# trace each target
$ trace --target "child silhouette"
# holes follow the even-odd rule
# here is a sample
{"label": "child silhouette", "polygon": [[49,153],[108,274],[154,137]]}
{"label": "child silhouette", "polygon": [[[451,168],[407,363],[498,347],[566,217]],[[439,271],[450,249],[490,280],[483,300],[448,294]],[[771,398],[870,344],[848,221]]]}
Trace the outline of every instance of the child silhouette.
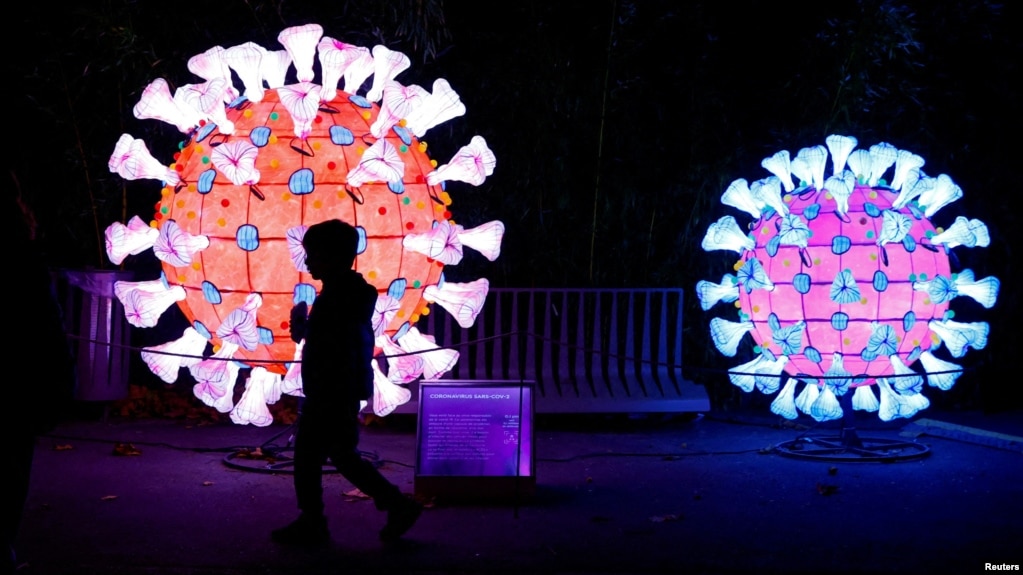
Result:
{"label": "child silhouette", "polygon": [[387,522],[379,536],[384,541],[397,539],[413,525],[421,512],[422,506],[404,495],[369,462],[362,458],[358,450],[360,401],[369,399],[373,390],[372,356],[374,347],[371,320],[378,292],[353,268],[358,245],[358,233],[351,225],[336,219],[309,226],[303,240],[307,268],[312,277],[322,281],[322,287],[307,318],[302,304],[292,309],[291,336],[297,341],[304,339],[301,370],[304,398],[297,426],[294,455],[294,482],[300,515],[293,523],[272,532],[272,540],[287,544],[323,544],[329,540],[322,493],[322,466],[327,458],[348,481],[373,499],[378,509],[387,511]]}

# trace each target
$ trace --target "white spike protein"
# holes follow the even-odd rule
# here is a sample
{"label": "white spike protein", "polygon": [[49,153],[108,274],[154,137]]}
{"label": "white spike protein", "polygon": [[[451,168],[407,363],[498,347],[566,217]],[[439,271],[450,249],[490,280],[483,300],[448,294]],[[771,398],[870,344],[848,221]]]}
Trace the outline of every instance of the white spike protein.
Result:
{"label": "white spike protein", "polygon": [[[429,349],[431,343],[413,327],[443,291],[443,267],[458,261],[405,247],[405,236],[426,236],[436,229],[451,230],[452,243],[464,234],[466,247],[479,246],[489,260],[500,253],[501,233],[471,233],[452,219],[447,183],[455,179],[479,186],[494,169],[495,159],[482,137],[472,138],[471,173],[441,175],[420,138],[430,127],[463,114],[466,108],[445,80],[437,80],[432,94],[418,87],[405,88],[393,79],[407,67],[408,57],[380,46],[369,50],[324,37],[317,24],[287,28],[279,37],[288,58],[252,43],[226,48],[216,47],[189,60],[189,69],[209,81],[227,82],[206,98],[173,98],[162,79],[150,85],[136,109],[136,117],[167,121],[187,136],[168,167],[151,156],[142,142],[124,134],[110,157],[109,169],[127,179],[148,178],[163,182],[162,197],[145,232],[139,221],[112,224],[107,234],[107,252],[116,263],[151,246],[161,251],[162,278],[145,284],[120,286],[135,325],[152,325],[165,308],[176,302],[189,322],[189,351],[211,342],[217,358],[157,360],[164,347],[148,348],[146,363],[166,381],[175,379],[178,367],[189,367],[197,380],[196,395],[241,424],[267,425],[267,412],[256,403],[275,401],[280,392],[300,395],[299,345],[289,339],[289,311],[298,301],[313,305],[320,285],[305,269],[301,238],[309,225],[336,218],[354,225],[361,237],[355,267],[378,292],[387,309],[375,319],[379,342],[386,338],[388,349]],[[410,398],[390,382],[408,383],[409,373],[395,374],[373,404],[384,413]],[[249,381],[244,400],[233,406],[233,376],[244,366],[265,368],[271,374]],[[434,352],[424,359],[427,377],[440,377],[454,363],[450,353]],[[280,85],[286,67],[293,67],[298,84]],[[312,65],[318,59],[327,76],[317,85]],[[371,94],[355,93],[374,73]],[[474,308],[481,304],[486,291],[472,294]],[[461,322],[475,317],[458,304]],[[499,221],[479,229],[504,231]],[[231,86],[231,69],[245,85]],[[201,100],[203,109],[189,108]],[[263,61],[277,55],[276,64]],[[428,287],[433,298],[423,298]]]}

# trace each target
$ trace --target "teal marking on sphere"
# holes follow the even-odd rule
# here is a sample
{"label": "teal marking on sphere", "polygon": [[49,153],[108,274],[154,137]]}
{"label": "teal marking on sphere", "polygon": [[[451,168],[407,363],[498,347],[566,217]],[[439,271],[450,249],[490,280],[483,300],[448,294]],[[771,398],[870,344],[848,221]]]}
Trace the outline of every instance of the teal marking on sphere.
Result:
{"label": "teal marking on sphere", "polygon": [[239,227],[236,233],[236,242],[240,249],[251,252],[259,248],[259,235],[256,226],[249,224],[244,224]]}
{"label": "teal marking on sphere", "polygon": [[250,134],[250,142],[257,147],[265,147],[269,141],[271,133],[271,128],[264,126],[260,126],[253,129]]}
{"label": "teal marking on sphere", "polygon": [[836,255],[841,255],[849,251],[851,248],[852,243],[850,238],[844,235],[834,236],[832,243],[832,253]]}
{"label": "teal marking on sphere", "polygon": [[391,297],[400,300],[404,295],[407,285],[407,280],[404,278],[397,278],[391,282],[386,293]]}
{"label": "teal marking on sphere", "polygon": [[909,332],[915,325],[916,321],[916,314],[912,311],[908,311],[903,318],[903,327],[905,332]]}
{"label": "teal marking on sphere", "polygon": [[793,276],[793,288],[798,292],[804,295],[810,291],[811,285],[811,277],[805,273],[800,273]]}
{"label": "teal marking on sphere", "polygon": [[849,315],[843,312],[837,312],[832,315],[831,320],[831,324],[834,329],[838,331],[843,331],[848,328]]}
{"label": "teal marking on sphere", "polygon": [[357,226],[356,229],[358,235],[357,254],[361,254],[366,251],[367,245],[367,234],[365,228],[361,226]]}
{"label": "teal marking on sphere", "polygon": [[361,108],[368,109],[372,108],[372,104],[365,98],[361,96],[353,94],[349,96],[349,101],[356,106]]}
{"label": "teal marking on sphere", "polygon": [[208,281],[203,281],[201,285],[204,298],[206,301],[214,305],[218,305],[222,302],[222,298],[221,294],[214,284]]}
{"label": "teal marking on sphere", "polygon": [[878,292],[883,292],[888,288],[889,282],[887,275],[881,270],[877,270],[874,274],[873,281],[873,285],[874,289]]}
{"label": "teal marking on sphere", "polygon": [[820,352],[814,347],[809,346],[804,349],[804,355],[811,361],[815,363],[821,363],[822,359]]}
{"label": "teal marking on sphere", "polygon": [[208,340],[212,340],[212,334],[201,321],[195,320],[193,323],[193,327],[204,339]]}
{"label": "teal marking on sphere", "polygon": [[291,192],[296,195],[305,195],[313,192],[315,188],[314,178],[314,174],[312,170],[308,168],[302,168],[297,170],[290,176],[288,185]]}
{"label": "teal marking on sphere", "polygon": [[201,142],[207,138],[217,126],[211,122],[204,125],[196,132],[195,141],[197,142]]}
{"label": "teal marking on sphere", "polygon": [[393,131],[406,146],[411,145],[412,141],[412,135],[410,131],[406,128],[402,127],[396,124],[392,129]]}
{"label": "teal marking on sphere", "polygon": [[312,305],[316,297],[316,290],[313,285],[306,283],[299,283],[295,285],[293,292],[293,304],[296,305],[303,302],[308,305]]}
{"label": "teal marking on sphere", "polygon": [[393,341],[397,341],[410,330],[411,325],[406,320],[399,328],[396,332],[392,339]]}
{"label": "teal marking on sphere", "polygon": [[201,194],[207,194],[212,190],[212,186],[215,180],[217,173],[215,169],[211,168],[203,172],[199,177],[197,181],[197,191]]}
{"label": "teal marking on sphere", "polygon": [[330,141],[336,145],[343,146],[351,145],[354,141],[354,135],[347,127],[336,125],[329,128]]}

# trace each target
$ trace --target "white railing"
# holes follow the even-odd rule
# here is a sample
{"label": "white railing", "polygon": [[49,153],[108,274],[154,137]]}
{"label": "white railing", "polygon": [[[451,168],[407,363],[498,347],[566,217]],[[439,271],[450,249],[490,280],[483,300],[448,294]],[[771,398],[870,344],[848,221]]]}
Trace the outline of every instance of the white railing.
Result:
{"label": "white railing", "polygon": [[434,336],[439,345],[460,351],[459,364],[444,378],[459,380],[506,380],[535,382],[537,412],[689,412],[710,410],[705,389],[682,377],[682,325],[683,293],[681,289],[543,289],[491,288],[485,307],[471,328],[461,328],[449,315],[439,310],[419,320],[421,330]]}

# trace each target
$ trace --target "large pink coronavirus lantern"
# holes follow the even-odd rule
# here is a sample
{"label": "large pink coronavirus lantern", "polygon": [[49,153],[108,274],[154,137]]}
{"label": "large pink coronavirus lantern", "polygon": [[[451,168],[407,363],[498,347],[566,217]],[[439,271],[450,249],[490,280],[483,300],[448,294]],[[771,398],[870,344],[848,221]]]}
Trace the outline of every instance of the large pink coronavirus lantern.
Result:
{"label": "large pink coronavirus lantern", "polygon": [[[850,393],[852,408],[877,412],[882,420],[911,416],[929,404],[921,392],[925,377],[930,385],[949,390],[961,372],[961,367],[936,355],[942,343],[950,359],[962,357],[969,348],[984,348],[989,331],[986,322],[957,322],[948,303],[957,296],[968,296],[990,309],[997,297],[1000,282],[992,276],[978,280],[970,269],[951,271],[948,252],[955,247],[985,247],[990,242],[987,227],[978,220],[960,217],[947,229],[936,229],[929,219],[939,210],[962,196],[962,190],[946,175],[931,177],[922,172],[923,158],[883,142],[860,150],[854,137],[828,136],[826,145],[803,149],[793,158],[784,150],[761,162],[772,175],[758,181],[734,180],[720,200],[753,219],[747,227],[728,214],[711,225],[702,243],[704,250],[730,250],[740,254],[733,271],[718,282],[700,281],[696,290],[705,311],[720,302],[734,303],[739,310],[737,321],[722,317],[711,319],[711,334],[718,350],[731,358],[748,332],[754,338],[755,359],[729,370],[730,381],[743,390],[777,394],[770,410],[789,419],[801,411],[820,421],[843,417],[840,397]],[[923,374],[910,367],[918,361]]]}
{"label": "large pink coronavirus lantern", "polygon": [[[204,82],[180,86],[173,92],[162,78],[148,85],[134,109],[135,117],[165,120],[188,136],[169,166],[153,158],[143,141],[124,134],[110,159],[109,169],[127,179],[149,178],[163,181],[162,196],[149,223],[137,218],[107,228],[107,254],[115,264],[150,247],[163,264],[160,280],[117,283],[116,292],[133,326],[153,327],[163,312],[177,303],[191,324],[178,340],[146,350],[142,356],[152,371],[170,384],[185,366],[196,380],[194,395],[241,423],[270,424],[268,405],[285,393],[301,393],[300,351],[289,337],[289,310],[300,301],[314,306],[319,284],[307,273],[301,239],[310,224],[336,218],[354,225],[361,235],[356,268],[379,292],[374,322],[378,347],[391,357],[385,370],[377,364],[373,411],[383,416],[410,399],[405,385],[419,377],[438,378],[455,364],[457,352],[439,349],[414,327],[434,302],[455,315],[462,326],[472,325],[488,292],[487,279],[466,283],[444,282],[443,267],[460,263],[464,246],[476,249],[492,261],[499,255],[504,226],[496,220],[467,230],[452,220],[447,182],[460,181],[479,186],[494,169],[495,157],[479,135],[438,168],[421,137],[432,127],[465,113],[464,104],[444,79],[435,81],[431,91],[393,79],[410,65],[408,57],[379,45],[371,50],[324,37],[320,25],[306,25],[283,30],[278,39],[285,49],[271,52],[251,42],[229,48],[215,47],[189,60],[188,68]],[[235,379],[243,366],[252,368],[240,401],[234,402]],[[213,357],[201,357],[209,342],[215,347]],[[232,73],[245,85],[238,90],[232,83]],[[318,62],[321,82],[313,83]]]}

